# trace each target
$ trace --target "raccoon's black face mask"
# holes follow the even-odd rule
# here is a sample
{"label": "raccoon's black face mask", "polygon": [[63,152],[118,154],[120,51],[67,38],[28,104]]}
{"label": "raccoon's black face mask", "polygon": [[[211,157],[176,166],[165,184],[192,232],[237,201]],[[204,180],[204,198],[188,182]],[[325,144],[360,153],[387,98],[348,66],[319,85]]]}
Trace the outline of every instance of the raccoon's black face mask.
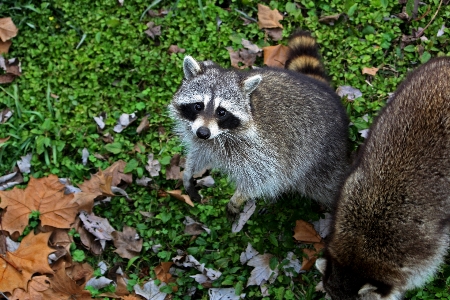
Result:
{"label": "raccoon's black face mask", "polygon": [[318,290],[326,293],[328,298],[335,300],[394,300],[398,298],[391,295],[392,286],[386,284],[378,281],[365,278],[351,267],[342,266],[328,259],[321,258],[316,261],[316,266],[323,275],[322,282],[315,288]]}

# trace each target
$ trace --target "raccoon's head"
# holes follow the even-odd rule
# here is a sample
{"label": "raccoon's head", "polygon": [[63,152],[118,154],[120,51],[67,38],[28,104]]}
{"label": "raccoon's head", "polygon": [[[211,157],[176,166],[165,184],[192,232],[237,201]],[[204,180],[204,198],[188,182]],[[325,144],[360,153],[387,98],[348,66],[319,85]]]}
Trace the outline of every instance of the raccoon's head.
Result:
{"label": "raccoon's head", "polygon": [[397,300],[401,299],[401,293],[394,291],[392,285],[382,282],[365,278],[364,274],[360,272],[356,272],[353,268],[341,265],[333,259],[319,258],[316,262],[316,267],[323,275],[322,281],[316,286],[316,291],[320,291],[326,293],[326,298],[336,300]]}
{"label": "raccoon's head", "polygon": [[213,139],[228,131],[245,128],[251,120],[250,95],[258,86],[262,79],[261,75],[256,75],[244,77],[236,71],[222,69],[211,61],[199,63],[190,56],[185,56],[183,64],[184,78],[169,107],[172,116],[179,124],[180,122],[196,137],[204,140]]}

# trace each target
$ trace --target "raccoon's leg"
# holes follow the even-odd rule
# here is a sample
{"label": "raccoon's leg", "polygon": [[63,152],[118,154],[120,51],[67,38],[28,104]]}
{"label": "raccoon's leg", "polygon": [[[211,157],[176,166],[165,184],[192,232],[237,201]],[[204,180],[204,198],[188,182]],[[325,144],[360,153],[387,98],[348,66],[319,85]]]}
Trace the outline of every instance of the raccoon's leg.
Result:
{"label": "raccoon's leg", "polygon": [[244,196],[237,190],[236,190],[232,197],[227,205],[227,213],[229,218],[232,219],[236,218],[236,216],[240,213],[240,209],[243,203],[245,203],[248,199],[248,198]]}
{"label": "raccoon's leg", "polygon": [[183,175],[183,184],[187,193],[193,201],[200,202],[202,198],[197,189],[195,186],[195,180],[193,177],[194,174],[199,171],[205,168],[208,164],[206,163],[202,163],[195,157],[190,156],[188,155]]}

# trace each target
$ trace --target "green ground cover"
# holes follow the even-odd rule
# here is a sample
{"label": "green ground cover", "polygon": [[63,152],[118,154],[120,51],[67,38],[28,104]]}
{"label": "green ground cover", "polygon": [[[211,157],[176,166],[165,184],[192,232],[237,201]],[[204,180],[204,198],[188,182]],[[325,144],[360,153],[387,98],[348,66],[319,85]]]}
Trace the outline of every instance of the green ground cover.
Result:
{"label": "green ground cover", "polygon": [[[283,39],[279,42],[271,41],[253,20],[247,24],[244,20],[257,19],[257,0],[221,1],[161,1],[125,0],[123,6],[108,0],[75,1],[20,1],[5,0],[0,3],[0,17],[11,17],[20,30],[5,58],[17,57],[21,62],[23,74],[12,83],[0,85],[0,110],[7,108],[14,110],[14,114],[6,123],[0,124],[0,138],[11,137],[8,141],[0,145],[0,175],[9,173],[21,156],[32,153],[31,176],[38,178],[52,174],[80,183],[100,168],[105,169],[120,159],[128,162],[127,169],[136,179],[148,174],[145,167],[149,153],[162,164],[161,172],[147,188],[132,184],[126,189],[132,201],[128,201],[123,197],[114,197],[110,204],[95,206],[96,215],[107,218],[113,227],[120,230],[126,225],[134,227],[144,240],[143,249],[137,258],[130,260],[119,257],[110,244],[101,256],[95,256],[85,249],[76,236],[71,255],[94,266],[104,259],[110,266],[122,265],[133,283],[142,282],[155,275],[154,268],[162,262],[171,261],[179,249],[191,254],[208,267],[222,271],[222,276],[212,283],[212,287],[234,287],[238,293],[246,293],[248,298],[263,298],[259,286],[245,286],[253,268],[240,263],[239,256],[250,242],[260,253],[270,253],[281,263],[289,251],[301,258],[303,249],[292,238],[295,220],[317,221],[324,213],[318,205],[307,200],[287,197],[275,204],[258,203],[257,211],[241,233],[231,233],[231,225],[226,218],[225,207],[234,190],[220,174],[213,173],[217,185],[201,190],[209,202],[191,207],[157,191],[176,189],[177,180],[166,180],[165,171],[173,155],[183,151],[179,141],[171,132],[172,123],[168,116],[167,107],[182,78],[182,59],[187,53],[199,60],[212,60],[227,68],[231,65],[227,47],[242,49],[242,37],[261,47],[287,42],[287,38],[297,27],[311,31],[320,45],[325,65],[334,87],[351,86],[360,90],[363,96],[353,101],[342,99],[352,122],[350,135],[355,151],[363,140],[359,132],[369,127],[377,113],[410,69],[436,56],[450,55],[450,27],[450,6],[444,1],[431,1],[419,6],[416,19],[403,20],[397,16],[403,12],[412,16],[413,0],[401,5],[398,1],[374,0],[265,1],[264,4],[283,13]],[[267,299],[321,299],[323,295],[315,292],[314,288],[320,277],[317,271],[311,270],[292,279],[282,272],[269,287]],[[450,299],[450,262],[447,258],[447,263],[425,288],[408,293],[408,299]],[[208,290],[189,276],[199,273],[194,269],[190,269],[176,278],[177,291],[168,290],[174,299],[191,299],[187,294],[189,287],[198,287],[193,299],[208,299]],[[209,227],[212,234],[203,233],[194,239],[184,233],[184,216],[189,216]],[[118,134],[113,129],[122,113],[135,113],[138,120]],[[148,21],[161,28],[161,34],[153,38],[146,34]],[[142,133],[135,132],[140,120],[149,115],[149,129]],[[100,133],[93,118],[105,115],[105,129]],[[363,67],[375,67],[379,69],[375,76],[362,74]],[[185,53],[168,53],[171,44],[185,49]],[[87,164],[82,165],[82,151],[85,147],[90,153]],[[322,17],[343,14],[331,24]],[[152,16],[145,12],[150,6],[153,11],[164,12],[158,16]],[[107,132],[115,139],[111,144],[102,138]],[[414,35],[420,28],[426,28],[421,39]],[[152,212],[152,218],[144,217],[139,211]],[[158,253],[151,250],[154,245],[162,245]],[[262,58],[258,58],[255,65],[262,65]],[[25,174],[25,185],[30,178]]]}

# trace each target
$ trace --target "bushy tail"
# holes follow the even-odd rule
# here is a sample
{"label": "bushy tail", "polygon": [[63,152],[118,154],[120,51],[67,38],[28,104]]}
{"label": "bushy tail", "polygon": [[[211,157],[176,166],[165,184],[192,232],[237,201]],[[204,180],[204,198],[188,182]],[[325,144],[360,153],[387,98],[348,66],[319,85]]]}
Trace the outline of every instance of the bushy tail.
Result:
{"label": "bushy tail", "polygon": [[290,51],[284,68],[299,72],[316,79],[328,83],[328,78],[321,60],[321,58],[316,40],[312,37],[310,33],[306,31],[298,31],[291,35],[288,44]]}

